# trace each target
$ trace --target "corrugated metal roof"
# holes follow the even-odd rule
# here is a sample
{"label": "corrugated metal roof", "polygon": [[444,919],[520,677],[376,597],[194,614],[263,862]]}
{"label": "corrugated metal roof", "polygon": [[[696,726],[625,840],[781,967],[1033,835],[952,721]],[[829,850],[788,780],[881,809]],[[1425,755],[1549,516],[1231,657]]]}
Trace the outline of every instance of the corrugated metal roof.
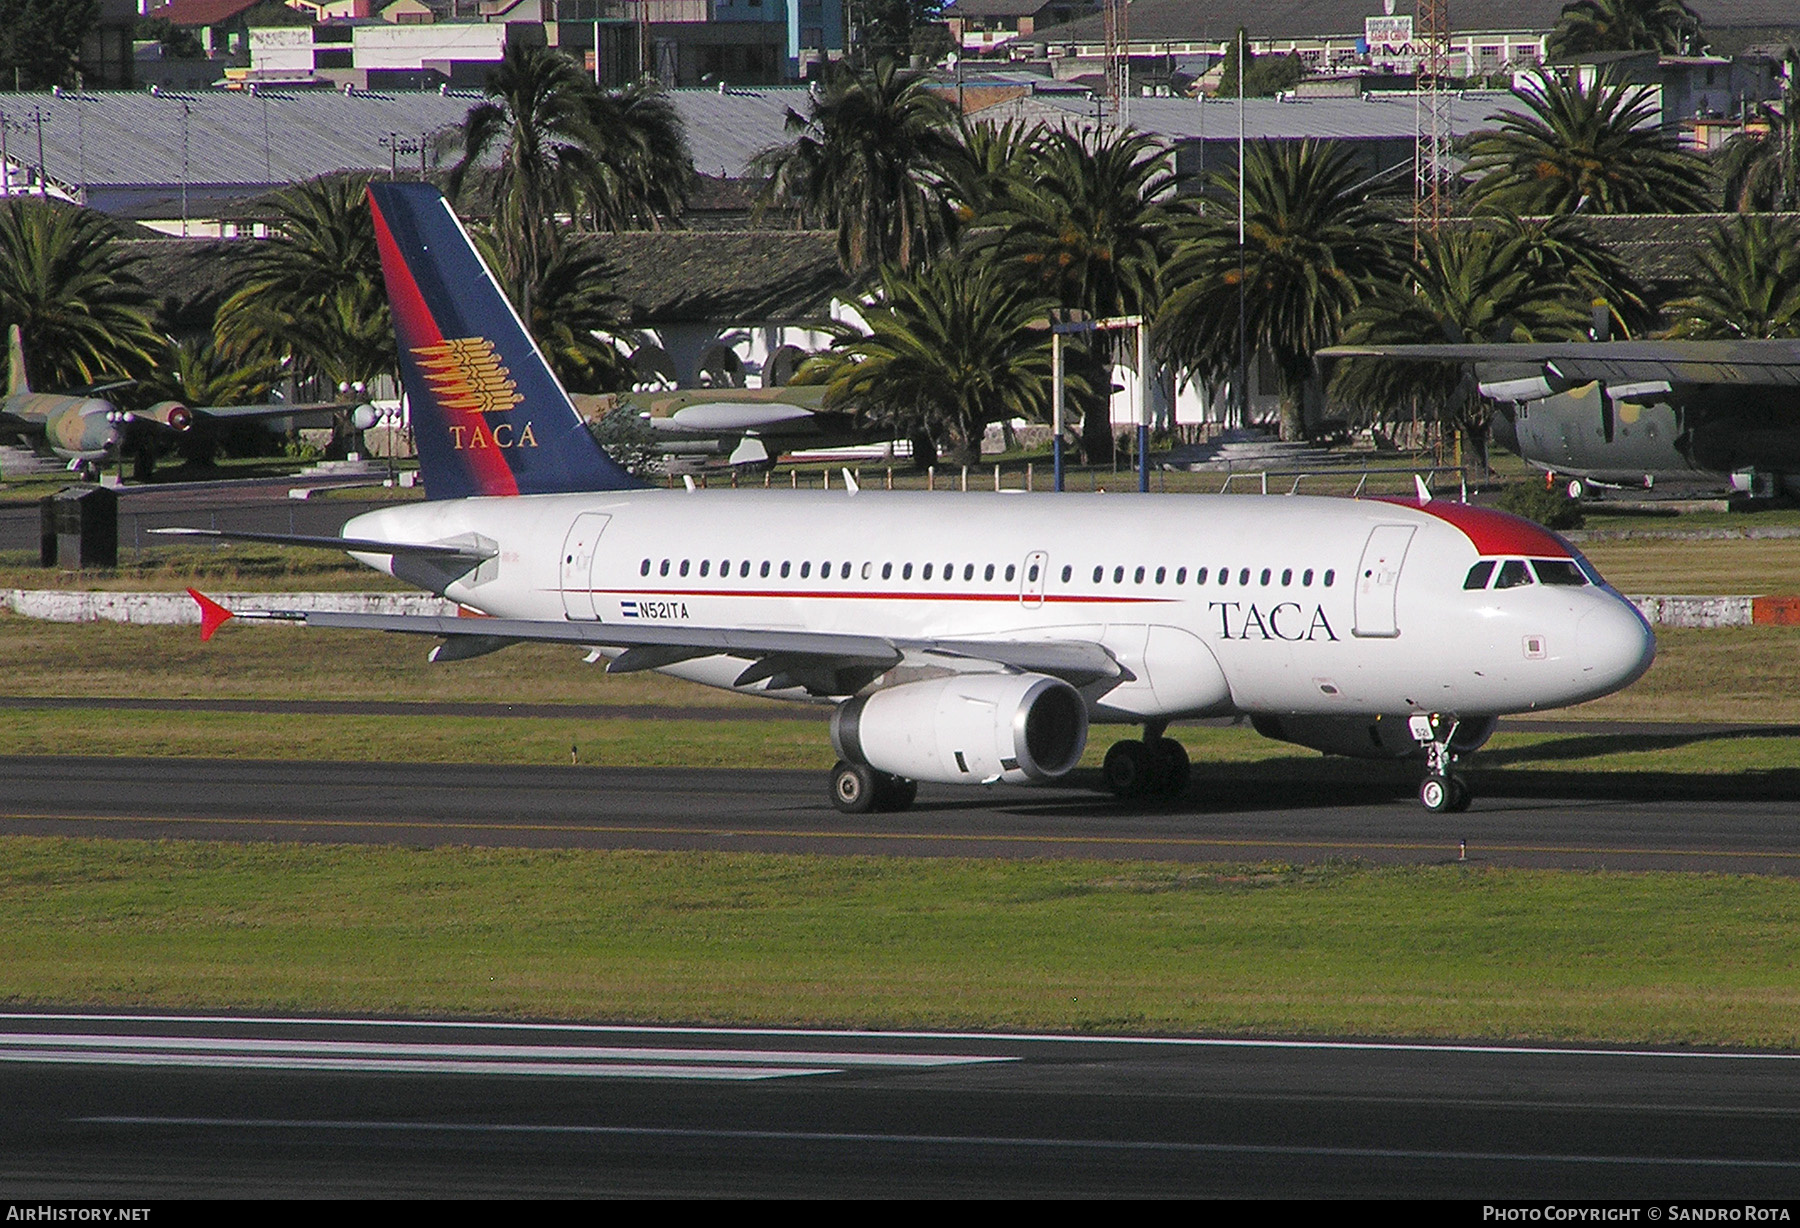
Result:
{"label": "corrugated metal roof", "polygon": [[6,120],[8,159],[16,166],[37,166],[38,118],[41,114],[45,172],[53,181],[89,189],[229,185],[261,190],[344,169],[387,169],[391,153],[382,143],[396,132],[402,140],[440,133],[460,123],[475,99],[431,93],[360,93],[350,96],[323,90],[269,91],[254,95],[232,92],[97,92],[0,96],[0,115]]}
{"label": "corrugated metal roof", "polygon": [[[37,167],[38,119],[41,114],[45,170],[54,183],[89,188],[91,201],[102,208],[128,191],[166,195],[184,183],[197,196],[248,195],[339,170],[386,170],[392,163],[387,141],[396,134],[402,143],[436,139],[457,127],[480,98],[465,92],[358,92],[349,96],[333,91],[267,88],[254,95],[236,92],[62,92],[0,96],[9,159],[15,167]],[[756,152],[784,141],[787,108],[806,110],[809,98],[804,87],[760,90],[675,90],[670,94],[685,123],[698,171],[717,176],[739,176]],[[427,166],[450,165],[459,154],[454,140],[440,152],[427,151]],[[417,152],[392,158],[402,167],[418,167]]]}
{"label": "corrugated metal roof", "polygon": [[[1361,35],[1365,18],[1383,15],[1382,0],[1134,0],[1129,11],[1129,34],[1133,43],[1175,41],[1226,41],[1241,24],[1255,40]],[[1553,28],[1567,0],[1457,0],[1448,6],[1451,32],[1547,32]],[[1793,25],[1797,20],[1793,0],[1687,0],[1701,18],[1703,30]],[[1039,31],[1021,41],[1042,43],[1099,42],[1103,36],[1103,17],[1090,17]],[[1393,8],[1397,15],[1411,16],[1415,7],[1410,0],[1403,0]]]}
{"label": "corrugated metal roof", "polygon": [[[1414,139],[1416,118],[1413,94],[1390,96],[1374,95],[1366,98],[1318,99],[1283,102],[1254,98],[1243,100],[1245,131],[1247,139]],[[1130,100],[1130,121],[1135,127],[1176,139],[1236,140],[1238,100],[1201,101],[1181,98],[1134,98]],[[1492,117],[1504,109],[1520,109],[1521,103],[1506,91],[1480,91],[1451,97],[1451,132],[1457,136],[1493,125]],[[1067,114],[1071,120],[1093,121],[1093,103],[1042,95],[1033,101]]]}
{"label": "corrugated metal roof", "polygon": [[669,94],[683,120],[697,172],[730,178],[742,175],[749,160],[762,150],[789,141],[784,125],[789,108],[805,116],[810,106],[808,89],[801,87],[733,88],[724,93],[705,89],[674,89]]}

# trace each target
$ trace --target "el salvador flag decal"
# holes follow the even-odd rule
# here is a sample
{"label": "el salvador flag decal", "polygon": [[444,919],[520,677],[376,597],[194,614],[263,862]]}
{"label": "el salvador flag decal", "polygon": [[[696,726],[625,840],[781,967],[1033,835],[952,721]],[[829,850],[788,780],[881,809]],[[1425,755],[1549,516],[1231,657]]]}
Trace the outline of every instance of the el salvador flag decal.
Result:
{"label": "el salvador flag decal", "polygon": [[639,616],[638,611],[638,603],[634,600],[621,600],[620,605],[621,615],[626,618],[636,618]]}

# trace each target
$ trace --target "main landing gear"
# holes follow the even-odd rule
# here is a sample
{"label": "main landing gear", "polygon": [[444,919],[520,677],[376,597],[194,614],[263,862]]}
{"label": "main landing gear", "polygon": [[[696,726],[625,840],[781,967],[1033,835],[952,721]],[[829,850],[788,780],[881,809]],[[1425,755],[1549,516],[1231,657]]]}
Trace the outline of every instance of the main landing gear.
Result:
{"label": "main landing gear", "polygon": [[1441,718],[1420,714],[1410,717],[1409,729],[1426,752],[1427,774],[1419,789],[1419,801],[1431,813],[1459,813],[1467,809],[1472,799],[1472,793],[1466,781],[1452,770],[1461,756],[1454,744],[1459,724],[1454,718]]}
{"label": "main landing gear", "polygon": [[904,811],[912,805],[916,798],[918,786],[916,781],[876,770],[866,765],[839,761],[832,770],[830,780],[831,803],[840,813],[851,814]]}
{"label": "main landing gear", "polygon": [[1147,723],[1143,741],[1126,740],[1115,743],[1108,751],[1103,762],[1102,775],[1107,788],[1120,799],[1134,799],[1154,797],[1169,798],[1178,797],[1188,791],[1191,775],[1190,761],[1183,744],[1164,736],[1168,722]]}

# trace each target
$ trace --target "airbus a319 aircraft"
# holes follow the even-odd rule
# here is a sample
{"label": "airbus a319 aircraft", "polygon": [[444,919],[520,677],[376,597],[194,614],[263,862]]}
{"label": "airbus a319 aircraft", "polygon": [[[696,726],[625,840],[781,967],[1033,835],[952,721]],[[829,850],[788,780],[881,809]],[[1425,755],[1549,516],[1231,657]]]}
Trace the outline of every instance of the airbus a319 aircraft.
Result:
{"label": "airbus a319 aircraft", "polygon": [[[1420,801],[1433,812],[1465,808],[1470,794],[1454,765],[1489,736],[1499,715],[1579,703],[1624,687],[1649,667],[1655,644],[1645,620],[1565,541],[1528,521],[1443,500],[1159,496],[939,495],[869,491],[669,491],[643,488],[596,445],[443,198],[427,184],[373,184],[371,197],[427,498],[352,518],[340,538],[238,537],[331,546],[489,617],[444,618],[300,612],[268,615],[316,626],[437,635],[433,661],[464,659],[524,641],[569,643],[612,672],[654,669],[721,688],[833,705],[830,799],[843,812],[904,809],[919,783],[1055,782],[1077,766],[1094,722],[1142,725],[1144,737],[1119,741],[1105,756],[1105,780],[1120,795],[1173,794],[1189,785],[1187,755],[1165,731],[1177,719],[1246,714],[1265,735],[1348,756],[1424,758]],[[230,613],[198,595],[208,637]]]}

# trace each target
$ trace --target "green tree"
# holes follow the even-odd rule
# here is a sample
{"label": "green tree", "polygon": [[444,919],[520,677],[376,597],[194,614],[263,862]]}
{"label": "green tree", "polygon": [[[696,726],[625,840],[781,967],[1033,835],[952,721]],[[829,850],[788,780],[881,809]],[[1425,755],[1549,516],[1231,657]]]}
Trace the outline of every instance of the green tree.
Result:
{"label": "green tree", "polygon": [[[570,392],[591,393],[618,391],[630,387],[634,372],[621,344],[636,345],[641,339],[629,328],[627,303],[612,291],[608,262],[598,248],[575,240],[556,244],[530,292],[515,282],[504,283],[513,303],[530,302],[528,329],[560,381]],[[489,267],[500,268],[493,233],[486,227],[470,232]]]}
{"label": "green tree", "polygon": [[1759,129],[1745,129],[1729,138],[1717,154],[1717,167],[1726,208],[1742,211],[1763,210],[1791,211],[1800,208],[1800,49],[1787,48],[1787,86],[1780,106],[1764,102],[1758,106]]}
{"label": "green tree", "polygon": [[[1000,180],[992,209],[980,222],[974,245],[991,242],[1004,272],[1059,307],[1081,311],[1095,318],[1154,314],[1160,301],[1160,274],[1174,244],[1176,178],[1171,150],[1157,138],[1139,132],[1084,135],[1065,130],[1039,131],[1019,174]],[[1105,397],[1081,397],[1083,449],[1090,463],[1110,460],[1112,444],[1110,416]],[[1095,389],[1110,388],[1109,346],[1101,343],[1086,350],[1086,384]]]}
{"label": "green tree", "polygon": [[16,198],[0,203],[0,335],[14,323],[20,326],[33,384],[45,390],[85,385],[120,374],[143,374],[160,345],[148,321],[150,297],[117,244],[114,224],[102,214],[58,203]]}
{"label": "green tree", "polygon": [[[371,212],[367,203],[367,175],[340,175],[312,180],[275,195],[271,238],[253,246],[247,258],[243,284],[220,308],[214,330],[219,351],[231,361],[250,363],[271,358],[297,377],[316,379],[327,396],[356,396],[356,388],[396,369],[397,357]],[[348,411],[335,424],[333,449],[347,449],[354,441]]]}
{"label": "green tree", "polygon": [[1607,245],[1580,229],[1578,222],[1568,216],[1522,218],[1502,214],[1490,220],[1501,235],[1523,239],[1519,249],[1537,284],[1545,286],[1568,284],[1591,309],[1604,309],[1609,321],[1605,331],[1611,337],[1626,337],[1645,331],[1656,323],[1659,315],[1650,300],[1650,290]]}
{"label": "green tree", "polygon": [[491,209],[508,276],[515,285],[535,286],[558,241],[558,216],[582,217],[613,228],[680,210],[692,172],[679,122],[667,100],[647,86],[604,94],[575,62],[554,49],[509,43],[499,66],[488,75],[486,100],[470,108],[462,127],[462,155],[446,177],[450,196],[466,200],[477,183]]}
{"label": "green tree", "polygon": [[0,86],[32,90],[76,83],[82,44],[98,23],[99,0],[0,0]]}
{"label": "green tree", "polygon": [[1049,400],[1051,375],[1049,333],[1031,326],[1043,318],[1049,304],[1025,286],[1008,281],[990,260],[945,260],[909,273],[890,267],[882,271],[879,290],[858,308],[870,332],[838,341],[833,352],[811,362],[809,378],[827,383],[826,404],[848,406],[909,436],[925,434],[944,446],[954,462],[974,462],[986,424],[1018,417],[1041,418]]}
{"label": "green tree", "polygon": [[1800,336],[1800,219],[1749,214],[1714,224],[1703,249],[1691,258],[1690,295],[1670,304],[1666,313],[1676,321],[1671,336],[1701,339],[1762,339]]}
{"label": "green tree", "polygon": [[846,270],[861,274],[887,263],[910,269],[949,228],[939,196],[946,169],[957,157],[955,112],[949,103],[932,89],[924,75],[903,70],[887,58],[868,71],[837,69],[829,74],[805,117],[790,109],[785,125],[792,141],[759,153],[751,165],[766,181],[757,201],[759,214],[777,206],[795,210],[802,225],[824,225],[838,231],[840,262]]}
{"label": "green tree", "polygon": [[1350,313],[1382,280],[1395,281],[1401,267],[1397,226],[1370,207],[1363,177],[1345,149],[1311,140],[1300,142],[1259,142],[1249,147],[1244,169],[1245,242],[1240,250],[1237,229],[1237,176],[1215,172],[1211,186],[1226,206],[1193,219],[1164,273],[1166,299],[1156,324],[1161,349],[1192,377],[1217,386],[1237,371],[1240,302],[1245,320],[1245,363],[1267,354],[1279,373],[1282,438],[1295,439],[1305,435],[1304,391],[1317,377],[1313,353],[1337,339]]}
{"label": "green tree", "polygon": [[1578,0],[1564,6],[1549,41],[1548,50],[1553,59],[1613,51],[1654,50],[1671,54],[1700,54],[1702,47],[1699,16],[1681,0]]}
{"label": "green tree", "polygon": [[[1588,319],[1584,290],[1567,277],[1563,261],[1534,259],[1533,248],[1543,240],[1532,228],[1492,221],[1421,236],[1418,253],[1399,284],[1384,284],[1363,299],[1347,320],[1343,340],[1349,344],[1397,344],[1459,342],[1516,342],[1575,339]],[[1491,406],[1478,395],[1462,364],[1364,359],[1341,362],[1331,384],[1334,396],[1354,406],[1378,410],[1413,401],[1462,433],[1484,465]]]}
{"label": "green tree", "polygon": [[683,121],[668,96],[653,79],[615,90],[591,90],[588,102],[590,127],[602,138],[590,151],[594,165],[579,185],[583,211],[595,228],[615,231],[636,227],[658,229],[684,212],[696,176]]}
{"label": "green tree", "polygon": [[1244,30],[1240,29],[1237,36],[1227,45],[1218,86],[1213,95],[1217,98],[1235,98],[1239,96],[1240,67],[1239,47],[1241,39],[1244,50],[1242,58],[1242,84],[1244,97],[1270,97],[1294,87],[1305,75],[1304,63],[1297,54],[1257,56],[1250,47]]}
{"label": "green tree", "polygon": [[1498,129],[1474,133],[1466,142],[1467,174],[1474,182],[1468,196],[1471,207],[1518,214],[1702,212],[1711,207],[1712,189],[1709,168],[1703,160],[1679,148],[1656,125],[1657,102],[1648,87],[1600,80],[1590,90],[1551,74],[1540,74],[1533,84],[1515,93],[1526,109],[1501,111]]}

